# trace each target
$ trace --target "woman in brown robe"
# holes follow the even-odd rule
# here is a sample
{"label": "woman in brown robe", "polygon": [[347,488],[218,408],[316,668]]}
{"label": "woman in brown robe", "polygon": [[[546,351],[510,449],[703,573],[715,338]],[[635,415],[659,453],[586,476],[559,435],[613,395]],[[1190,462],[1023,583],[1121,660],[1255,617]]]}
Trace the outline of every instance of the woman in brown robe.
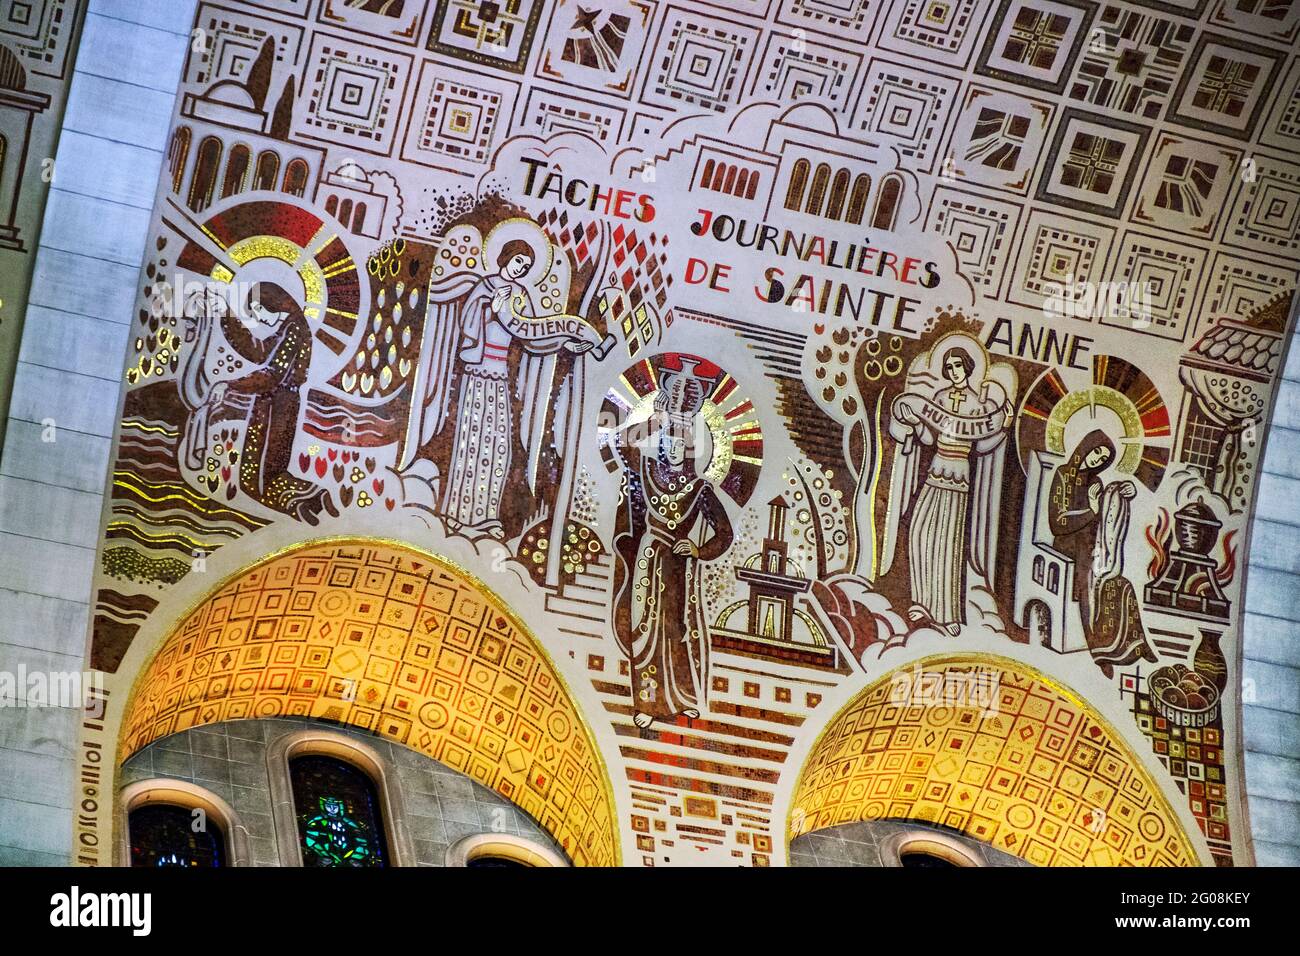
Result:
{"label": "woman in brown robe", "polygon": [[301,399],[300,392],[307,379],[311,355],[311,330],[297,302],[281,287],[272,283],[260,283],[251,290],[247,322],[226,311],[221,320],[223,334],[232,348],[249,363],[260,367],[237,379],[215,383],[208,398],[210,407],[219,410],[211,416],[213,421],[234,419],[247,410],[248,422],[239,465],[239,480],[242,491],[267,507],[315,525],[322,509],[337,517],[338,513],[327,491],[290,473]]}
{"label": "woman in brown robe", "polygon": [[[697,474],[690,443],[691,419],[672,415],[654,438],[658,454],[649,461],[635,447],[624,447],[626,489],[616,518],[613,626],[621,651],[630,659],[635,724],[644,729],[656,718],[670,720],[680,715],[697,718],[707,698],[710,650],[702,592],[701,563],[720,558],[732,544],[733,532],[727,513],[707,480]],[[701,537],[693,536],[697,526],[701,526]]]}
{"label": "woman in brown robe", "polygon": [[1094,660],[1109,679],[1115,665],[1125,666],[1141,657],[1154,662],[1156,658],[1146,641],[1131,583],[1123,575],[1122,552],[1128,524],[1128,503],[1135,493],[1131,482],[1115,482],[1108,489],[1099,475],[1115,460],[1115,446],[1102,430],[1094,430],[1085,436],[1068,460],[1053,476],[1049,497],[1049,526],[1054,538],[1054,547],[1072,561],[1074,569],[1072,595],[1079,605],[1084,634]]}

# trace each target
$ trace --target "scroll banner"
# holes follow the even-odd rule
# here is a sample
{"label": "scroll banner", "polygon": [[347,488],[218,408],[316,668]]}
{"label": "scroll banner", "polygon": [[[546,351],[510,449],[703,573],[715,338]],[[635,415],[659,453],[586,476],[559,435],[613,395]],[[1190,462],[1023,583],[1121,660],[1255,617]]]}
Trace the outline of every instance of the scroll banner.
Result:
{"label": "scroll banner", "polygon": [[920,395],[912,393],[898,396],[893,402],[893,413],[896,418],[907,421],[907,417],[900,413],[904,410],[930,426],[938,433],[946,437],[974,441],[992,437],[1006,429],[1006,417],[1002,409],[997,409],[990,413],[978,416],[964,416],[945,409],[935,402]]}

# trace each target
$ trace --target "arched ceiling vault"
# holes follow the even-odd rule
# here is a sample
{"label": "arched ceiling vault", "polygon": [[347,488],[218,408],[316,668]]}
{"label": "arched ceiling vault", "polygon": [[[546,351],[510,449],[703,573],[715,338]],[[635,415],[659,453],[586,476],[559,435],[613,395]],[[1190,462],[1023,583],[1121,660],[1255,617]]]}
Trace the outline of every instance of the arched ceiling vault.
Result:
{"label": "arched ceiling vault", "polygon": [[460,770],[509,799],[538,820],[579,865],[615,865],[619,858],[611,788],[596,744],[554,663],[517,617],[482,584],[447,561],[397,544],[357,540],[308,545],[254,565],[214,590],[179,623],[138,678],[126,709],[118,750],[118,764],[152,741],[187,728],[229,720],[286,716],[317,718],[370,730]]}
{"label": "arched ceiling vault", "polygon": [[1072,692],[1023,664],[989,654],[933,657],[888,674],[859,693],[831,721],[812,747],[795,789],[788,829],[789,837],[849,822],[889,818],[913,819],[950,827],[1041,866],[1078,865],[1197,866],[1198,855],[1172,808],[1140,761],[1107,722]]}

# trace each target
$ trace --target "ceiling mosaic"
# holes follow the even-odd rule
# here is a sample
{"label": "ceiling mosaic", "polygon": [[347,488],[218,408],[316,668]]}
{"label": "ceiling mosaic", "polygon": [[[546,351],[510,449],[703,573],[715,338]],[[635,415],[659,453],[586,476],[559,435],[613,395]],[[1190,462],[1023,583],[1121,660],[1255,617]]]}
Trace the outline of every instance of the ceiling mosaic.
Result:
{"label": "ceiling mosaic", "polygon": [[[105,846],[116,734],[132,749],[176,728],[274,709],[356,722],[476,774],[600,862],[645,866],[785,864],[793,809],[805,828],[908,813],[948,825],[1037,863],[1246,864],[1239,669],[1245,535],[1300,262],[1300,7],[1228,0],[1123,5],[1085,0],[916,3],[911,0],[561,1],[265,0],[199,4],[142,273],[98,571],[90,663],[106,674],[104,708],[83,726],[78,859],[93,864]],[[360,613],[423,604],[324,581],[341,572],[401,579],[417,561],[416,588],[496,607],[552,689],[538,747],[586,746],[584,720],[609,771],[609,820],[595,753],[545,767],[565,806],[537,795],[506,755],[517,742],[464,705],[437,730],[423,718],[443,696],[402,687],[416,645],[449,647],[417,614],[389,623]],[[919,684],[886,706],[881,678],[940,653],[993,689],[979,719]],[[483,616],[464,632],[462,675],[505,673],[476,644],[495,630]],[[259,582],[311,565],[320,578],[273,588]],[[261,559],[320,537],[361,542]],[[355,679],[364,698],[340,703],[334,682]],[[211,616],[239,606],[239,631]]]}

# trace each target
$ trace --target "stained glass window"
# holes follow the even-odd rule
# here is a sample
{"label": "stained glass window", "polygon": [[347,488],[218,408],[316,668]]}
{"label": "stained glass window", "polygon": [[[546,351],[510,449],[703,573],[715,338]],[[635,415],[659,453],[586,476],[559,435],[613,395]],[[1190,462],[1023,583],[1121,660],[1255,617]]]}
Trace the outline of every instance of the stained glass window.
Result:
{"label": "stained glass window", "polygon": [[207,815],[190,807],[152,802],[132,810],[128,819],[131,867],[186,867],[193,868],[225,866],[225,837],[220,827]]}
{"label": "stained glass window", "polygon": [[377,790],[371,778],[361,770],[341,760],[323,755],[311,754],[291,759],[290,768],[303,862],[307,867],[383,867],[389,863]]}

